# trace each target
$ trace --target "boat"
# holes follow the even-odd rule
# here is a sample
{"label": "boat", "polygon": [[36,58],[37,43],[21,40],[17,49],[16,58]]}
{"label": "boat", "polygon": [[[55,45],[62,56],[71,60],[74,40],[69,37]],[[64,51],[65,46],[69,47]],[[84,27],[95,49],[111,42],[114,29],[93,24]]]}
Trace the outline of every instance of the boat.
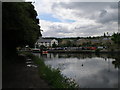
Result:
{"label": "boat", "polygon": [[47,54],[49,52],[47,51],[42,51],[42,54]]}
{"label": "boat", "polygon": [[36,48],[35,48],[31,50],[33,51],[32,52],[36,53],[39,52],[37,53],[41,52],[41,50]]}

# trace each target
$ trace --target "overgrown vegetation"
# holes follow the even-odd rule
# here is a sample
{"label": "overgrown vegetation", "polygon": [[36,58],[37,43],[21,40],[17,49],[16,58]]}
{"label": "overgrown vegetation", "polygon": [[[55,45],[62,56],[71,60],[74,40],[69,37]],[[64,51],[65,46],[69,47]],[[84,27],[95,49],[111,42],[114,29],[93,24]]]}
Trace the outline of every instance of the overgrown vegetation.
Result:
{"label": "overgrown vegetation", "polygon": [[28,56],[30,58],[38,65],[39,73],[40,77],[46,80],[46,82],[47,80],[50,86],[51,84],[52,88],[78,88],[79,87],[75,82],[75,81],[71,79],[66,77],[61,74],[59,69],[54,69],[48,66],[46,66],[43,60],[44,59],[41,59],[38,57],[30,53],[25,53],[24,51],[24,54]]}
{"label": "overgrown vegetation", "polygon": [[34,46],[34,44],[38,38],[40,36],[41,36],[39,23],[39,19],[36,19],[37,15],[36,11],[35,10],[33,5],[29,2],[3,2],[2,5],[2,25],[3,23],[2,30],[2,35],[3,56],[5,57],[9,55],[10,54],[16,54],[16,47],[24,47],[25,45],[29,45],[30,47]]}
{"label": "overgrown vegetation", "polygon": [[115,33],[111,36],[114,37],[112,39],[116,44],[120,44],[120,33]]}

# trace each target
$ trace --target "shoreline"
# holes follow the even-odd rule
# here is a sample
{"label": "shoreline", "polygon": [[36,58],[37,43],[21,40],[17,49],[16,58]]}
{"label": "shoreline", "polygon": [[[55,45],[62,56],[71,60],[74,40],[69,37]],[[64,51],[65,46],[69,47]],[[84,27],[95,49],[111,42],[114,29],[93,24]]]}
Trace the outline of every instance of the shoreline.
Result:
{"label": "shoreline", "polygon": [[[49,50],[46,52],[51,53],[120,53],[120,51],[116,51],[114,50],[112,51],[108,50],[110,51],[106,50],[98,50],[100,51],[92,50]],[[42,51],[33,51],[35,52],[31,51],[34,53],[42,53]]]}
{"label": "shoreline", "polygon": [[58,69],[60,68],[56,69],[52,68],[49,66],[48,66],[44,63],[44,59],[43,58],[39,58],[39,57],[34,55],[31,53],[23,53],[28,57],[32,59],[30,60],[34,60],[33,61],[38,67],[37,66],[38,73],[40,77],[41,78],[47,82],[51,89],[52,88],[79,88],[79,84],[78,86],[77,84],[73,79],[69,78],[67,78],[67,77],[62,75],[60,70]]}

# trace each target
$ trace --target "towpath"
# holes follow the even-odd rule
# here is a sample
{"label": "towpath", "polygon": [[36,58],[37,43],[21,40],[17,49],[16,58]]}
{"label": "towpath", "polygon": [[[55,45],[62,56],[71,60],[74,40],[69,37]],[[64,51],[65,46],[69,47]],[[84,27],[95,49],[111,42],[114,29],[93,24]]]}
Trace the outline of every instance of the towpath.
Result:
{"label": "towpath", "polygon": [[13,63],[4,63],[3,66],[3,71],[4,69],[3,74],[2,86],[3,90],[5,89],[3,88],[50,88],[50,87],[47,83],[47,82],[40,78],[40,77],[38,73],[37,65],[34,64],[33,60],[23,55],[20,55],[18,59]]}

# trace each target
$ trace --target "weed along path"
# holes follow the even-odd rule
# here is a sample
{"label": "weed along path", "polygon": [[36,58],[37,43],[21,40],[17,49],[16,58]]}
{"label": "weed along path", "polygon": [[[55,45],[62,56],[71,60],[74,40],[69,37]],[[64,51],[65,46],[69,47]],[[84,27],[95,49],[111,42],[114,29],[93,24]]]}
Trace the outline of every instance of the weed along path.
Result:
{"label": "weed along path", "polygon": [[[34,88],[49,88],[48,84],[42,79],[40,77],[38,73],[38,69],[37,68],[38,66],[34,64],[33,60],[31,58],[27,58],[26,61],[26,71],[27,71],[26,75],[28,82],[29,86],[27,87]],[[30,82],[32,83],[29,83]]]}
{"label": "weed along path", "polygon": [[4,70],[7,71],[3,73],[4,77],[3,75],[3,89],[6,88],[50,88],[50,86],[42,79],[40,77],[38,73],[38,66],[34,64],[33,60],[31,58],[27,57],[26,56],[21,54],[20,57],[25,57],[24,58],[24,59],[22,58],[22,61],[19,57],[20,61],[19,59],[16,63],[15,61],[15,64],[11,64],[8,70]]}

